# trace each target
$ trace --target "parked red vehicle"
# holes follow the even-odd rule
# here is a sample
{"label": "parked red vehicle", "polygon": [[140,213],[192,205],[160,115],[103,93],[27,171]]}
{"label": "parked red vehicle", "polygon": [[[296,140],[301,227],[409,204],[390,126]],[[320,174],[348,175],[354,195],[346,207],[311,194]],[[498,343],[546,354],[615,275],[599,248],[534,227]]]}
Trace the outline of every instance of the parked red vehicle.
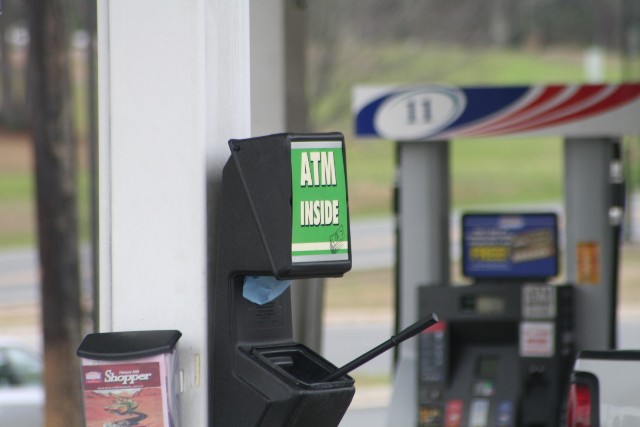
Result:
{"label": "parked red vehicle", "polygon": [[640,426],[640,406],[638,402],[638,374],[640,370],[640,351],[619,351],[584,351],[580,353],[576,361],[570,382],[567,419],[567,427],[625,427]]}

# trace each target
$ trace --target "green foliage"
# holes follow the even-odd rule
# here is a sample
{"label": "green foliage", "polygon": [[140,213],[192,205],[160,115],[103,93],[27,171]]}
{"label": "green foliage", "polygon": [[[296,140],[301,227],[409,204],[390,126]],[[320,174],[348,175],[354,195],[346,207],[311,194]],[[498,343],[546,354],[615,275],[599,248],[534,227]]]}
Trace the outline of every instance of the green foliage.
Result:
{"label": "green foliage", "polygon": [[[4,173],[0,172],[0,249],[16,247],[34,246],[36,242],[35,201],[35,188],[31,171]],[[89,183],[87,174],[84,170],[78,173],[77,184],[79,234],[82,241],[87,241],[90,235],[88,192]]]}
{"label": "green foliage", "polygon": [[456,140],[451,144],[453,206],[464,207],[485,204],[519,204],[537,202],[552,202],[562,199],[563,171],[563,144],[559,138],[503,138],[495,139]]}
{"label": "green foliage", "polygon": [[32,247],[36,246],[36,240],[35,233],[31,231],[20,230],[15,232],[4,232],[0,234],[0,249],[2,249]]}
{"label": "green foliage", "polygon": [[0,202],[5,203],[15,201],[21,201],[30,200],[33,195],[34,187],[32,174],[28,173],[17,172],[3,173],[0,170]]}
{"label": "green foliage", "polygon": [[594,43],[594,34],[598,29],[594,22],[594,17],[591,9],[578,7],[580,2],[563,1],[565,2],[559,2],[552,8],[539,8],[535,14],[535,21],[541,26],[536,30],[539,32],[538,36],[543,43],[552,43],[561,41],[578,45],[584,44]]}
{"label": "green foliage", "polygon": [[347,135],[346,139],[349,198],[350,213],[352,217],[389,215],[392,211],[392,194],[393,176],[396,162],[395,145],[388,141],[378,141],[360,142]]}

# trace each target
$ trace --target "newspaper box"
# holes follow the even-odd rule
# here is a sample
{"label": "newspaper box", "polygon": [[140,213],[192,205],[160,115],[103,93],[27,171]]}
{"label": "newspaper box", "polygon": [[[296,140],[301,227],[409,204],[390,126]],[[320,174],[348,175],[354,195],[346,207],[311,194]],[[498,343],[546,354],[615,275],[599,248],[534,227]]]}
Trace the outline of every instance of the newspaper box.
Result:
{"label": "newspaper box", "polygon": [[122,332],[89,334],[85,337],[76,354],[81,358],[81,367],[85,420],[86,427],[121,427],[128,426],[145,427],[149,426],[180,427],[178,407],[178,366],[176,346],[181,335],[180,331],[170,330],[156,331]]}

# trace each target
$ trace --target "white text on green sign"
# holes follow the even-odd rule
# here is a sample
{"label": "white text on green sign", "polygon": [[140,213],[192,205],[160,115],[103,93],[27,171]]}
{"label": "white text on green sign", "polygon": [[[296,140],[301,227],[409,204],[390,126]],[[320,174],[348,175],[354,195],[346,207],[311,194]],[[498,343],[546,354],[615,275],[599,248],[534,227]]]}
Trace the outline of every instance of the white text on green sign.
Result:
{"label": "white text on green sign", "polygon": [[348,218],[345,168],[341,141],[310,141],[306,142],[293,142],[291,150],[292,180],[292,262],[310,262],[344,260],[348,259]]}

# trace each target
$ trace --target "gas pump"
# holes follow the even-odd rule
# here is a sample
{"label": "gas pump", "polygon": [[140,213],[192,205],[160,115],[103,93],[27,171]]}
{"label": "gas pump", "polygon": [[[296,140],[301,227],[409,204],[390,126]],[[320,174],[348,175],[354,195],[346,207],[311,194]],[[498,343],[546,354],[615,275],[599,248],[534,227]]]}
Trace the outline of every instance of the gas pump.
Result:
{"label": "gas pump", "polygon": [[[423,85],[397,86],[363,85],[354,88],[353,106],[356,136],[366,138],[381,138],[398,141],[397,198],[397,328],[407,325],[420,309],[416,303],[421,285],[451,284],[449,243],[450,194],[449,141],[459,138],[558,136],[564,140],[564,235],[563,256],[567,281],[573,284],[574,338],[576,350],[609,349],[615,347],[617,290],[617,240],[622,212],[620,204],[621,170],[617,146],[624,135],[638,135],[640,128],[636,113],[640,107],[640,85],[636,83],[611,84],[452,87],[448,85]],[[418,384],[418,347],[399,352],[387,426],[418,426],[418,416],[427,413],[442,417],[444,409],[419,411],[419,392],[424,385]],[[513,277],[510,281],[520,288],[531,278]],[[506,289],[505,277],[494,280],[474,285],[480,288],[497,281]],[[463,418],[453,416],[447,425],[462,426]],[[453,290],[444,290],[452,300],[456,298]],[[446,324],[448,313],[437,312]],[[525,336],[532,337],[537,334],[534,329]],[[453,402],[453,408],[463,405]]]}
{"label": "gas pump", "polygon": [[419,289],[420,310],[425,312],[437,308],[442,322],[422,333],[420,338],[418,371],[419,427],[551,427],[560,425],[565,386],[574,354],[573,325],[573,287],[569,285],[551,285],[544,282],[558,272],[557,223],[555,214],[470,214],[463,217],[462,236],[463,272],[476,283],[466,286],[424,286]]}

